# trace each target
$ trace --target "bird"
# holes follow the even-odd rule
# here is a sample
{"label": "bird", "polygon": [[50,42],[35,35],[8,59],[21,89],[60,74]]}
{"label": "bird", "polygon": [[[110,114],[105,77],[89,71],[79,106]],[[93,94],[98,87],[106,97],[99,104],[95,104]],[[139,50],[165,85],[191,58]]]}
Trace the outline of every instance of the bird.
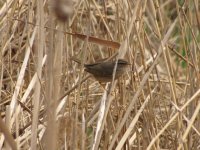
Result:
{"label": "bird", "polygon": [[[103,83],[107,82],[111,82],[113,79],[113,73],[116,63],[116,61],[100,61],[98,62],[97,62],[89,64],[84,64],[85,70],[87,72],[93,75],[94,78],[100,82],[104,82]],[[117,64],[117,66],[115,76],[115,80],[122,76],[127,70],[129,65],[130,65],[126,60],[122,59],[118,59]]]}

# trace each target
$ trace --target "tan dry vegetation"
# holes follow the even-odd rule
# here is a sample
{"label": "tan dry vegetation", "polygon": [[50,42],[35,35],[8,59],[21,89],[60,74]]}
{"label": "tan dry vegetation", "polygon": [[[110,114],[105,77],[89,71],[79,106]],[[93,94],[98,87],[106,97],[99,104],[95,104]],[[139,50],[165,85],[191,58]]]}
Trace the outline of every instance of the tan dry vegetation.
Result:
{"label": "tan dry vegetation", "polygon": [[[1,110],[0,127],[0,149],[9,149],[10,145],[14,149],[46,149],[50,150],[61,149],[91,149],[95,150],[100,149],[110,150],[115,149],[156,149],[178,149],[195,150],[200,149],[200,76],[199,72],[200,62],[200,1],[196,0],[185,1],[173,0],[77,0],[72,3],[66,2],[67,7],[60,8],[67,11],[55,12],[54,10],[58,11],[60,6],[55,3],[62,1],[22,0],[0,0],[0,7],[0,67],[0,106]],[[114,56],[128,60],[132,65],[122,78],[114,82],[101,85],[95,79],[84,72],[83,64]],[[73,58],[79,59],[81,64],[76,63]]]}

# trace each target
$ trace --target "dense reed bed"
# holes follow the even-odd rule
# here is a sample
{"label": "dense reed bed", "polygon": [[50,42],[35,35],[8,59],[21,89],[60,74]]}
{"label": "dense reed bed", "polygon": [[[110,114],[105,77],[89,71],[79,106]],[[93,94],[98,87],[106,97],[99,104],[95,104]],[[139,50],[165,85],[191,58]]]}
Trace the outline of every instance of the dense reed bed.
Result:
{"label": "dense reed bed", "polygon": [[[80,149],[85,150],[90,149],[95,150],[100,149],[104,150],[121,149],[137,150],[166,149],[174,150],[178,149],[193,150],[200,149],[200,76],[199,72],[200,62],[200,1],[196,0],[185,1],[177,0],[82,0],[71,1],[67,0],[49,1],[37,0],[0,0],[0,7],[0,103],[1,112],[0,125],[0,149],[44,149],[53,150],[57,149],[70,150]],[[101,59],[110,58],[123,58],[131,64],[127,72],[119,79],[110,83],[100,83],[84,71],[84,64],[92,63]],[[79,60],[80,64],[75,61],[75,59]]]}

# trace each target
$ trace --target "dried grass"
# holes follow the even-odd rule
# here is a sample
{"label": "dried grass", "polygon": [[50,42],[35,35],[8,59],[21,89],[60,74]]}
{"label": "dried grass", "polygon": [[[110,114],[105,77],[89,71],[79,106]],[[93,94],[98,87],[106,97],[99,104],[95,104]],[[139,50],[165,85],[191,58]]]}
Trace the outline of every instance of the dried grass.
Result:
{"label": "dried grass", "polygon": [[[74,1],[74,11],[72,15],[70,7],[63,7],[59,5],[63,10],[56,15],[58,8],[54,10],[57,1],[45,1],[1,0],[0,5],[0,46],[1,50],[0,59],[0,96],[1,120],[0,149],[46,149],[50,150],[61,149],[94,149],[117,149],[186,149],[195,150],[200,149],[200,103],[199,99],[200,89],[200,76],[199,72],[200,56],[200,2],[196,0],[187,1],[159,0],[110,0],[106,1],[98,0],[85,1],[81,0]],[[92,76],[85,73],[83,64],[93,62],[106,57],[124,58],[129,61],[132,65],[125,75],[117,81],[103,85],[99,84]],[[80,59],[80,65],[72,60],[75,58]]]}

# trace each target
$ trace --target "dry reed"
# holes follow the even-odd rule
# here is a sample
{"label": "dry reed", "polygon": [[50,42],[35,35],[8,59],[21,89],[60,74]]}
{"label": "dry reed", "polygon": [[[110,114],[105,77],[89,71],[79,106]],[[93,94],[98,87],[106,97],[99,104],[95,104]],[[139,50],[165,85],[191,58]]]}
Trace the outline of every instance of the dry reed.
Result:
{"label": "dry reed", "polygon": [[[75,0],[65,3],[66,7],[56,4],[56,0],[43,1],[39,0],[1,0],[0,5],[0,46],[1,50],[0,57],[0,96],[1,120],[0,149],[46,149],[50,150],[61,149],[90,149],[94,150],[101,149],[108,150],[135,149],[182,149],[195,150],[200,149],[200,99],[200,73],[199,69],[200,61],[200,2],[196,0],[187,1],[175,0],[97,0],[85,1],[81,0]],[[84,72],[84,64],[108,57],[124,58],[132,64],[130,68],[123,77],[116,81],[101,86],[93,77]],[[73,58],[79,59],[81,64],[74,62]],[[58,13],[60,6],[63,10]]]}

